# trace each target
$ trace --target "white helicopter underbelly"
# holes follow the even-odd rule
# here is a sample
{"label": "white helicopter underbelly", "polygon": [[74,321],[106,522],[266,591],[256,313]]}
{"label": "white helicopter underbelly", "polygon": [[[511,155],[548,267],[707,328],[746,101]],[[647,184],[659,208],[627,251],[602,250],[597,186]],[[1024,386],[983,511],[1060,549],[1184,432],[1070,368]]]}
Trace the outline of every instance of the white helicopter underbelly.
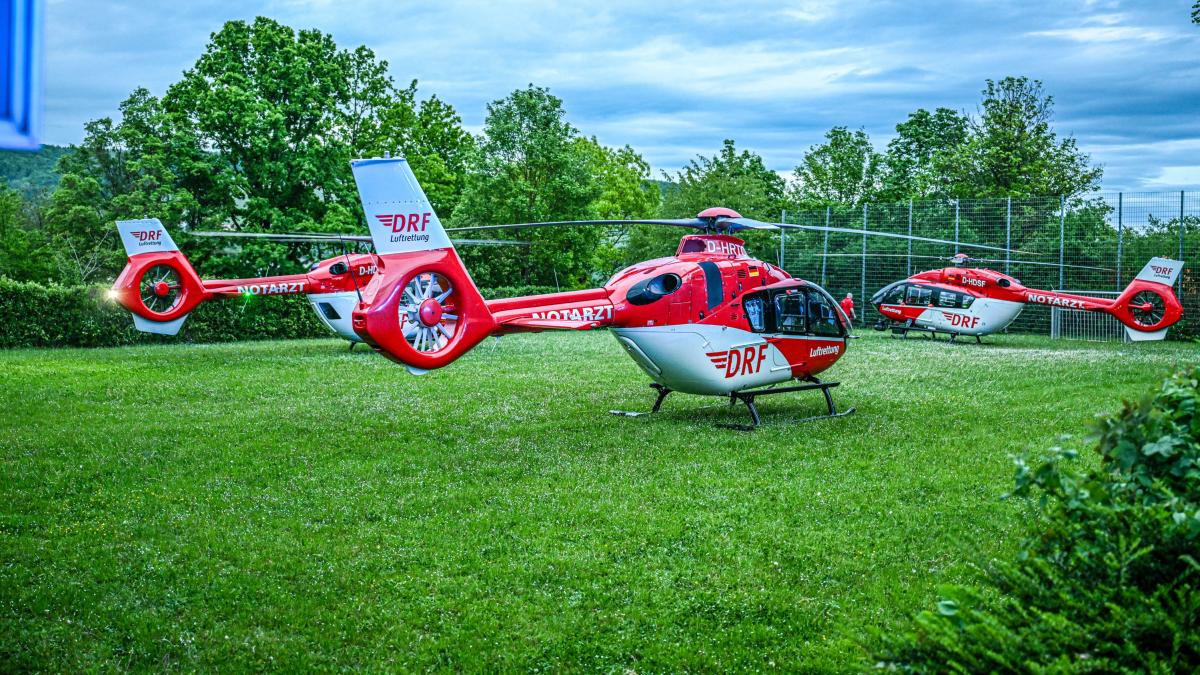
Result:
{"label": "white helicopter underbelly", "polygon": [[731,327],[690,324],[671,326],[611,329],[618,341],[640,367],[656,382],[675,391],[694,394],[717,395],[787,381],[793,377],[791,368],[783,354],[762,335]]}
{"label": "white helicopter underbelly", "polygon": [[988,335],[1004,329],[1020,314],[1025,305],[1018,302],[988,298],[978,298],[966,309],[941,308],[933,307],[926,309],[914,322],[919,326],[937,331],[976,336]]}
{"label": "white helicopter underbelly", "polygon": [[341,337],[352,342],[362,342],[361,338],[355,333],[352,323],[352,313],[358,302],[358,293],[354,291],[329,293],[310,294],[306,296],[312,305],[319,319],[334,332]]}

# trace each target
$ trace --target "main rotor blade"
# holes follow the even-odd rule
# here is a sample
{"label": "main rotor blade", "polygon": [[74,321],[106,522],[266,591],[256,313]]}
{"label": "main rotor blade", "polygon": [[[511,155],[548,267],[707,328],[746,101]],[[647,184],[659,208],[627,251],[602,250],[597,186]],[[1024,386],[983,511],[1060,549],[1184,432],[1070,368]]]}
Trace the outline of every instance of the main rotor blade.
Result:
{"label": "main rotor blade", "polygon": [[827,226],[815,226],[781,223],[776,223],[777,226],[787,229],[796,229],[864,235],[880,236],[904,240],[942,244],[961,247],[968,247],[1005,252],[1014,252],[1029,255],[1040,255],[1039,253],[988,245],[963,242],[957,242],[946,240],[894,233],[879,232],[870,230]]}
{"label": "main rotor blade", "polygon": [[325,234],[313,233],[269,233],[241,232],[200,231],[189,233],[193,236],[219,238],[243,238],[262,239],[271,241],[290,242],[301,242],[324,241],[328,242],[345,241],[372,242],[370,236],[358,235]]}
{"label": "main rotor blade", "polygon": [[[371,236],[316,233],[270,233],[202,231],[190,233],[194,236],[222,238],[250,238],[281,242],[328,242],[351,241],[372,243]],[[511,240],[489,239],[459,239],[454,241],[455,244],[494,246],[512,245],[517,246],[529,246],[530,242]]]}
{"label": "main rotor blade", "polygon": [[680,226],[691,227],[701,229],[708,227],[708,223],[696,218],[688,219],[638,219],[604,220],[554,221],[491,225],[483,225],[446,228],[448,232],[462,231],[495,230],[560,226],[583,226],[645,224]]}
{"label": "main rotor blade", "polygon": [[1111,268],[1071,264],[1062,263],[1064,264],[1046,262],[1014,260],[992,259],[979,259],[973,258],[972,261],[979,262],[1007,262],[1014,264],[1035,265],[1053,267],[1066,267],[1084,269],[1088,269],[1104,271],[1115,271]]}
{"label": "main rotor blade", "polygon": [[[966,262],[971,263],[979,262],[1035,265],[1053,267],[1060,267],[1060,263],[1055,263],[1007,259],[988,259],[968,257]],[[865,257],[906,257],[947,261],[952,261],[953,257],[921,255],[915,255],[883,253],[867,253]],[[864,257],[863,253],[840,253],[830,254],[814,253],[813,255],[819,257]],[[1107,271],[1115,271],[1109,268],[1062,263],[1061,267],[1066,267]]]}

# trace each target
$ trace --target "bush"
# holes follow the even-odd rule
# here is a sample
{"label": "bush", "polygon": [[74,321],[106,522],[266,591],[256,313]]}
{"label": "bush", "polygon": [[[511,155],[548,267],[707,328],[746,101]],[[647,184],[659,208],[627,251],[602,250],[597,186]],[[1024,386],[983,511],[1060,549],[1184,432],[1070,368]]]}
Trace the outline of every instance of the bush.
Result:
{"label": "bush", "polygon": [[1069,466],[1076,453],[1056,447],[1036,468],[1019,459],[1014,495],[1040,494],[1039,522],[1014,561],[993,568],[981,588],[946,588],[935,610],[921,612],[909,633],[888,641],[878,666],[906,672],[1197,672],[1200,668],[1200,551],[1200,384],[1200,367],[1171,376],[1157,393],[1138,403],[1126,403],[1120,414],[1102,419],[1094,439],[1101,458],[1100,468],[1080,474]]}
{"label": "bush", "polygon": [[[213,342],[256,339],[293,339],[331,336],[331,332],[319,321],[305,296],[252,297],[202,303],[187,317],[179,336],[161,336],[142,333],[134,329],[129,311],[106,299],[106,286],[44,286],[0,277],[0,348],[37,347],[98,347],[161,342]],[[553,292],[554,288],[518,286],[480,290],[486,299]]]}

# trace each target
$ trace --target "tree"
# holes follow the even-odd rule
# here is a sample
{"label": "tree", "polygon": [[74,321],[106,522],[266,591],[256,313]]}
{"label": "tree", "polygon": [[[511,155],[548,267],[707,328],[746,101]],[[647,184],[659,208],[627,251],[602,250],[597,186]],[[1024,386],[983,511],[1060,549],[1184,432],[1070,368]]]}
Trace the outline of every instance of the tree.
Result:
{"label": "tree", "polygon": [[[578,142],[579,132],[566,121],[562,101],[546,89],[530,85],[488,105],[484,130],[468,169],[463,196],[452,221],[461,226],[586,219],[593,215],[590,206],[600,190],[589,170],[589,158]],[[466,249],[462,253],[473,275],[485,285],[540,284],[582,284],[588,279],[601,236],[597,228],[553,227],[507,232],[503,235],[531,243],[527,249],[505,248]]]}
{"label": "tree", "polygon": [[0,276],[22,281],[46,282],[56,276],[53,254],[43,230],[30,226],[29,210],[38,208],[33,204],[26,203],[20,192],[11,188],[0,180]]}
{"label": "tree", "polygon": [[876,198],[882,187],[882,156],[875,151],[865,131],[861,129],[851,132],[846,127],[836,126],[826,133],[826,142],[812,147],[806,152],[800,165],[794,171],[793,199],[800,205],[810,207],[832,204],[857,204]]}
{"label": "tree", "polygon": [[[416,82],[399,91],[387,73],[387,64],[363,46],[352,51],[339,49],[330,37],[317,31],[295,31],[269,19],[259,18],[251,24],[233,20],[214,33],[203,55],[160,100],[144,89],[135,90],[121,106],[121,118],[89,121],[85,140],[58,163],[63,182],[47,208],[47,225],[56,242],[75,259],[91,258],[90,250],[106,260],[96,271],[115,271],[124,263],[111,221],[121,217],[158,217],[171,228],[205,229],[354,231],[364,225],[349,165],[351,159],[391,151],[405,154],[441,213],[451,213],[461,191],[463,166],[474,145],[452,108],[434,97],[417,103]],[[187,244],[190,259],[207,274],[239,276],[300,271],[321,251],[261,243],[244,246],[212,240],[191,241],[178,229],[176,239]]]}
{"label": "tree", "polygon": [[374,145],[363,148],[366,155],[378,156],[385,152],[399,153],[405,156],[440,218],[449,221],[460,199],[468,161],[474,149],[474,139],[462,127],[461,119],[453,107],[434,96],[419,102],[416,98],[417,81],[413,80],[407,88],[396,91],[392,103],[382,111],[379,136]]}
{"label": "tree", "polygon": [[189,168],[185,184],[201,205],[235,228],[317,229],[331,203],[352,204],[356,199],[348,165],[354,143],[369,143],[377,132],[373,113],[387,106],[392,87],[382,64],[365,47],[352,52],[340,51],[330,36],[314,30],[297,31],[261,16],[251,24],[232,20],[213,36],[205,52],[164,97],[165,106],[206,150]]}
{"label": "tree", "polygon": [[[590,206],[591,214],[598,219],[631,219],[651,217],[658,211],[662,197],[658,184],[650,179],[650,167],[643,157],[627,145],[620,148],[612,148],[601,145],[595,137],[577,139],[578,148],[588,158],[588,171],[598,183],[599,193]],[[599,271],[603,273],[613,272],[631,263],[628,246],[631,226],[610,228],[598,252]]]}
{"label": "tree", "polygon": [[1192,5],[1191,18],[1192,22],[1196,24],[1200,24],[1200,0],[1198,0]]}
{"label": "tree", "polygon": [[1090,165],[1090,157],[1078,149],[1073,138],[1058,139],[1050,124],[1053,114],[1053,97],[1044,93],[1042,82],[1024,77],[1007,77],[997,82],[987,80],[978,119],[971,120],[969,137],[947,161],[950,194],[957,197],[1021,197],[1055,195],[1072,197],[1096,190],[1103,168]]}
{"label": "tree", "polygon": [[[732,208],[744,216],[774,221],[785,207],[785,181],[775,172],[767,168],[760,156],[747,150],[738,151],[734,141],[726,139],[718,153],[711,157],[699,156],[674,175],[664,174],[663,178],[671,183],[664,193],[660,215],[671,218],[690,217],[709,207],[722,206]],[[630,236],[629,257],[639,259],[673,254],[677,248],[680,232],[674,229],[655,226],[642,226],[634,229]]]}
{"label": "tree", "polygon": [[883,195],[884,200],[897,201],[913,198],[918,199],[939,196],[949,196],[948,165],[953,154],[968,138],[970,121],[967,116],[940,106],[932,113],[922,108],[910,114],[907,120],[896,125],[897,136],[889,142],[884,161],[886,166]]}

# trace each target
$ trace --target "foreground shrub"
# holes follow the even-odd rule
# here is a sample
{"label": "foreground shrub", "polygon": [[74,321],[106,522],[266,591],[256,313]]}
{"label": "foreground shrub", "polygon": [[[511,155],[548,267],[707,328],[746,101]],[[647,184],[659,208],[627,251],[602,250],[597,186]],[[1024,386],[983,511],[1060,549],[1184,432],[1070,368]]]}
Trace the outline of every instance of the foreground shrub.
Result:
{"label": "foreground shrub", "polygon": [[1035,467],[1019,461],[1014,495],[1039,495],[1041,518],[1014,561],[993,568],[982,588],[946,588],[935,610],[921,612],[908,634],[889,640],[880,657],[879,667],[906,672],[1141,672],[1174,673],[1200,671],[1200,491],[1200,367],[1171,376],[1155,394],[1138,403],[1127,403],[1119,414],[1101,419],[1095,438],[1100,468],[1078,473],[1071,465],[1076,453],[1057,447]]}

